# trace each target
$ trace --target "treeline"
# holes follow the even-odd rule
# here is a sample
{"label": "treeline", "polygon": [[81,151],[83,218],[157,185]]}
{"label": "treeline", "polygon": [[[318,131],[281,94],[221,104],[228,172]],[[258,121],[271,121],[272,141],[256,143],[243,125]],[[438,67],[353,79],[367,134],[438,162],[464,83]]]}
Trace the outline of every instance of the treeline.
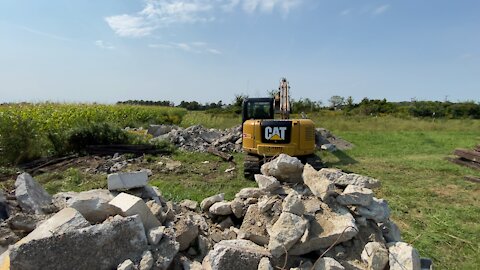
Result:
{"label": "treeline", "polygon": [[[391,102],[384,99],[372,99],[364,98],[359,102],[355,102],[352,97],[333,96],[328,100],[328,104],[325,104],[321,101],[315,101],[308,98],[295,100],[297,99],[291,99],[291,106],[293,113],[313,113],[326,110],[331,110],[338,111],[347,115],[359,115],[372,116],[391,115],[403,117],[409,116],[414,117],[447,118],[456,119],[465,118],[480,119],[480,104],[473,101],[460,102],[440,101],[421,101],[415,100],[400,102]],[[221,101],[214,103],[200,103],[196,101],[182,101],[177,105],[170,101],[154,101],[132,100],[117,102],[119,104],[178,107],[193,111],[204,111],[218,113],[230,113],[241,114],[242,101],[249,96],[236,94],[231,104],[225,104]]]}
{"label": "treeline", "polygon": [[161,101],[138,100],[128,100],[126,101],[118,101],[116,105],[132,105],[155,106],[175,107],[184,108],[193,111],[198,111],[214,109],[223,108],[224,106],[223,102],[219,101],[216,103],[208,103],[202,104],[196,101],[181,101],[180,104],[176,105],[172,102],[167,100]]}

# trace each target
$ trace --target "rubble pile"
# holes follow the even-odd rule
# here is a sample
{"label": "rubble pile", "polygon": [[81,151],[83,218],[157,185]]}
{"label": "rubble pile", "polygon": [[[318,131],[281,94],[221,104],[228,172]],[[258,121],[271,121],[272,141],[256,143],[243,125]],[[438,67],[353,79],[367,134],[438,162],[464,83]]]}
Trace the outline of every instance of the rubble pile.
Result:
{"label": "rubble pile", "polygon": [[187,151],[200,152],[207,152],[208,147],[213,147],[217,150],[223,152],[240,152],[241,150],[242,134],[240,125],[232,128],[223,130],[215,129],[208,129],[200,125],[196,125],[185,128],[172,125],[151,125],[148,130],[147,133],[155,137],[151,140],[168,140],[179,148]]}
{"label": "rubble pile", "polygon": [[336,169],[315,170],[312,166],[299,164],[298,159],[281,154],[277,159],[263,165],[262,174],[254,175],[258,187],[241,189],[229,202],[222,193],[204,199],[201,203],[189,200],[177,203],[165,200],[157,188],[148,185],[148,176],[143,172],[117,173],[108,176],[108,189],[59,193],[50,197],[32,177],[25,173],[17,177],[15,194],[0,194],[0,205],[5,211],[0,228],[0,245],[9,249],[0,256],[0,268],[10,265],[10,269],[190,269],[234,270],[263,269],[421,269],[422,260],[413,246],[401,241],[399,228],[390,220],[390,210],[386,201],[375,197],[372,189],[380,185],[378,180],[356,174],[349,174]]}

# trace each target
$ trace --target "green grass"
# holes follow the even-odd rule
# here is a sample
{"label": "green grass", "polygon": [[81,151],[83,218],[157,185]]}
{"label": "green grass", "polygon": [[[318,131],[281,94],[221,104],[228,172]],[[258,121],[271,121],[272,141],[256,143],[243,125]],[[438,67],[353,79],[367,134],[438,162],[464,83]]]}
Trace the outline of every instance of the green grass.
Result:
{"label": "green grass", "polygon": [[[188,199],[195,200],[199,202],[209,196],[220,193],[225,193],[225,198],[229,200],[233,199],[235,195],[242,187],[255,186],[255,182],[247,180],[243,178],[243,166],[241,154],[236,154],[234,158],[238,164],[228,163],[213,155],[205,153],[194,153],[177,151],[172,157],[173,160],[181,161],[182,165],[178,170],[168,174],[155,175],[151,180],[151,184],[159,187],[165,197],[177,201]],[[235,167],[234,173],[225,173],[225,169]],[[208,160],[207,164],[203,163]]]}

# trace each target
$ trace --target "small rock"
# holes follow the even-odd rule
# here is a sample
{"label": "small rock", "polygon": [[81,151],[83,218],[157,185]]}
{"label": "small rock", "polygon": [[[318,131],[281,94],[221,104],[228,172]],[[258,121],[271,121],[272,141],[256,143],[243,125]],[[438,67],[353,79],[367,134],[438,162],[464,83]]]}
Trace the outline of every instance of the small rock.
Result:
{"label": "small rock", "polygon": [[295,191],[293,191],[284,199],[282,207],[283,207],[283,212],[287,212],[300,216],[302,216],[305,210],[303,203],[301,199],[301,195]]}
{"label": "small rock", "polygon": [[155,246],[151,249],[154,259],[154,265],[153,269],[157,269],[166,270],[170,265],[179,251],[179,243],[175,241],[173,237],[167,234],[166,234],[159,243],[159,244]]}
{"label": "small rock", "polygon": [[270,256],[269,252],[263,248],[247,240],[223,240],[215,245],[213,250],[210,251],[203,261],[203,265],[204,269],[219,270],[239,270],[240,268],[243,270],[257,270],[261,258]]}
{"label": "small rock", "polygon": [[224,199],[224,193],[220,193],[222,194],[217,194],[204,199],[200,204],[200,209],[201,207],[202,211],[207,211],[214,203],[223,201]]}
{"label": "small rock", "polygon": [[187,250],[190,245],[197,237],[199,232],[198,227],[193,221],[191,216],[189,215],[184,215],[186,216],[181,216],[179,220],[175,223],[176,240],[179,244],[179,250],[182,251]]}
{"label": "small rock", "polygon": [[394,242],[402,242],[401,233],[398,227],[395,223],[388,219],[381,223],[380,225],[383,235],[387,243]]}
{"label": "small rock", "polygon": [[218,223],[217,227],[221,228],[219,229],[224,229],[229,228],[234,225],[234,224],[231,218],[229,217],[228,217],[225,219],[219,223]]}
{"label": "small rock", "polygon": [[146,171],[138,171],[140,172],[117,173],[109,174],[107,178],[108,184],[108,190],[126,190],[134,188],[143,187],[147,185],[148,175]]}
{"label": "small rock", "polygon": [[248,198],[258,198],[266,193],[265,192],[265,191],[259,188],[243,188],[234,196],[237,198],[245,199]]}
{"label": "small rock", "polygon": [[375,242],[368,242],[365,246],[363,251],[361,255],[363,262],[367,264],[367,270],[383,270],[388,263],[389,259],[389,254],[387,249],[381,243]]}
{"label": "small rock", "polygon": [[320,258],[314,263],[313,270],[345,270],[345,268],[338,262],[334,259],[329,257],[322,257],[324,258]]}
{"label": "small rock", "polygon": [[312,193],[323,201],[326,201],[327,198],[335,193],[335,187],[333,183],[329,180],[322,174],[317,171],[308,163],[304,168],[302,176],[304,183],[308,186]]}
{"label": "small rock", "polygon": [[244,209],[245,207],[244,202],[237,198],[233,200],[230,205],[233,213],[237,218],[242,218],[244,215],[245,211]]}
{"label": "small rock", "polygon": [[152,255],[151,251],[147,250],[142,254],[142,257],[139,266],[139,270],[149,270],[153,267],[154,261],[153,255]]}
{"label": "small rock", "polygon": [[390,209],[389,209],[387,201],[383,199],[378,199],[374,197],[373,196],[373,200],[370,205],[365,207],[361,206],[357,207],[357,211],[358,215],[366,217],[367,219],[371,219],[378,223],[385,221],[390,217]]}
{"label": "small rock", "polygon": [[109,204],[118,208],[121,210],[123,216],[139,215],[141,219],[146,231],[152,228],[157,227],[161,225],[160,221],[156,218],[141,198],[125,193],[121,193],[114,198],[114,199],[109,202]]}
{"label": "small rock", "polygon": [[[270,224],[272,220],[272,217],[266,213],[259,211],[258,205],[254,204],[249,206],[242,223],[240,230],[243,234],[243,238],[250,240],[257,244],[262,245],[267,245],[270,237],[267,231],[267,224]],[[258,226],[258,222],[262,223]]]}
{"label": "small rock", "polygon": [[129,259],[126,260],[117,267],[117,270],[134,270],[134,266],[133,262]]}
{"label": "small rock", "polygon": [[421,268],[420,261],[420,257],[416,249],[410,245],[406,243],[402,242],[392,243],[388,244],[389,258],[389,262],[390,270],[420,270]]}
{"label": "small rock", "polygon": [[38,182],[32,177],[27,173],[21,173],[17,178],[15,184],[15,195],[18,203],[24,212],[38,214],[48,214],[49,211],[45,210],[50,208],[52,204],[52,198]]}
{"label": "small rock", "polygon": [[275,177],[271,176],[267,176],[260,174],[255,174],[254,176],[255,180],[257,183],[259,188],[261,189],[269,192],[274,190],[280,187],[281,184],[280,183]]}
{"label": "small rock", "polygon": [[287,251],[301,238],[304,233],[306,229],[307,221],[296,215],[291,213],[286,212],[282,212],[279,218],[275,223],[272,228],[270,234],[270,240],[268,246],[268,248],[274,257],[279,257]]}
{"label": "small rock", "polygon": [[302,172],[304,166],[299,159],[285,154],[280,154],[277,158],[271,161],[266,163],[261,166],[261,171],[263,175],[269,176],[273,176],[277,179],[281,181],[296,183],[302,183]]}
{"label": "small rock", "polygon": [[227,215],[232,214],[231,202],[223,201],[221,202],[217,202],[212,205],[209,209],[209,212],[215,215]]}
{"label": "small rock", "polygon": [[197,208],[198,204],[196,201],[186,199],[181,202],[180,201],[180,206],[183,207],[187,208],[187,209],[195,211],[194,210]]}
{"label": "small rock", "polygon": [[165,226],[157,226],[159,227],[155,227],[149,230],[147,235],[147,239],[149,243],[149,244],[154,245],[158,244],[162,238],[165,233]]}
{"label": "small rock", "polygon": [[258,209],[259,207],[260,212],[265,212],[270,210],[276,202],[278,200],[274,197],[262,197],[257,204],[258,204]]}
{"label": "small rock", "polygon": [[341,194],[336,198],[339,203],[343,205],[356,205],[367,206],[367,207],[372,203],[373,197],[373,192],[371,189],[359,187],[354,185],[348,185],[345,189],[342,194]]}
{"label": "small rock", "polygon": [[273,270],[273,268],[268,257],[263,257],[260,261],[258,265],[258,270]]}
{"label": "small rock", "polygon": [[350,174],[344,174],[342,175],[338,178],[334,180],[334,183],[339,186],[344,186],[353,185],[357,186],[371,189],[380,187],[380,181],[376,179],[369,177],[357,174],[352,173]]}
{"label": "small rock", "polygon": [[19,230],[28,233],[34,230],[38,221],[35,217],[35,216],[30,215],[26,215],[23,213],[19,212],[10,217],[7,221],[10,227],[14,230]]}

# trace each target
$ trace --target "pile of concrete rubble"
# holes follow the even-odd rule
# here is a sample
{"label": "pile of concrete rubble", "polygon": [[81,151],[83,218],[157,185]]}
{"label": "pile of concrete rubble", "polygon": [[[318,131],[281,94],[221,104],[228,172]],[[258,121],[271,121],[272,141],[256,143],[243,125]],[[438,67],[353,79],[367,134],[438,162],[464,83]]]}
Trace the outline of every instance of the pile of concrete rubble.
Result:
{"label": "pile of concrete rubble", "polygon": [[[183,128],[173,125],[151,125],[148,129],[147,133],[153,136],[153,141],[166,140],[172,143],[181,149],[188,151],[201,152],[206,152],[211,146],[218,151],[225,152],[241,152],[242,148],[242,133],[240,125],[232,128],[223,130],[217,129],[208,129],[200,125],[191,126],[187,128]],[[329,151],[352,149],[353,144],[339,137],[334,135],[326,129],[317,127],[315,136],[317,148]]]}
{"label": "pile of concrete rubble", "polygon": [[0,229],[1,246],[10,245],[0,258],[0,269],[40,269],[211,269],[216,270],[265,269],[421,269],[422,262],[416,249],[401,240],[399,229],[389,218],[390,212],[387,201],[374,197],[372,190],[380,185],[379,180],[356,174],[349,174],[336,169],[322,169],[318,172],[308,164],[304,166],[298,159],[283,154],[262,166],[262,174],[254,175],[258,187],[241,189],[232,201],[226,201],[223,193],[206,198],[199,204],[188,199],[178,203],[165,200],[158,189],[149,185],[147,171],[108,174],[108,189],[59,193],[51,196],[27,173],[17,177],[15,193],[0,196],[0,211],[3,220]]}
{"label": "pile of concrete rubble", "polygon": [[155,137],[151,140],[168,140],[179,148],[187,151],[202,152],[207,152],[208,147],[214,147],[216,150],[224,152],[240,152],[241,150],[242,134],[240,125],[232,128],[223,130],[215,129],[208,129],[200,125],[196,125],[185,128],[172,125],[151,125],[148,130],[147,133]]}

